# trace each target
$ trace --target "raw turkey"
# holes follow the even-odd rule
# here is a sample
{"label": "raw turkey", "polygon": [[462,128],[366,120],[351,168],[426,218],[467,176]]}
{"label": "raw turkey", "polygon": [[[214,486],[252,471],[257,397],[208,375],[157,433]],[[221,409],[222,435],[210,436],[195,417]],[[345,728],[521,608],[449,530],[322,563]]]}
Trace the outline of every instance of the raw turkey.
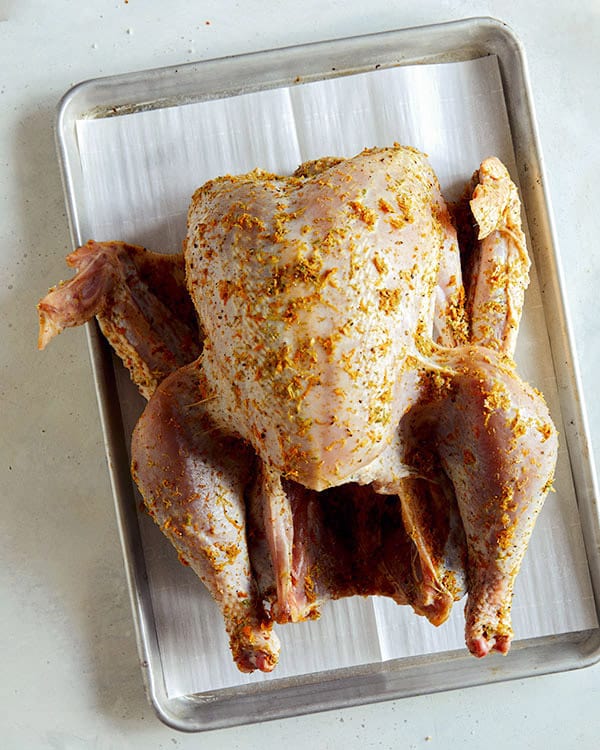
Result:
{"label": "raw turkey", "polygon": [[150,514],[209,590],[221,611],[239,669],[271,671],[278,660],[279,644],[272,625],[316,618],[325,600],[354,595],[386,595],[439,625],[466,591],[466,645],[475,656],[508,651],[512,635],[510,611],[514,583],[538,513],[551,484],[557,453],[557,434],[541,394],[518,378],[513,355],[529,270],[516,187],[498,158],[485,159],[474,178],[467,199],[450,213],[427,157],[410,147],[369,148],[351,159],[326,158],[304,164],[289,178],[261,171],[211,180],[196,191],[190,206],[183,255],[162,256],[122,242],[88,243],[67,258],[79,273],[40,301],[40,347],[62,329],[95,317],[148,402],[132,437],[132,473]]}

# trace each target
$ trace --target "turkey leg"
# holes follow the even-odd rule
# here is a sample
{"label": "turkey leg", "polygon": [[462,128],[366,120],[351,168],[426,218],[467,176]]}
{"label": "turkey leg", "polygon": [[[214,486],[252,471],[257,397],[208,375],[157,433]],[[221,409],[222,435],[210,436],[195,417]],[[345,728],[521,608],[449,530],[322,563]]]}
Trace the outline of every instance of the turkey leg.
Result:
{"label": "turkey leg", "polygon": [[537,517],[552,481],[557,452],[556,432],[542,396],[519,378],[509,360],[485,348],[454,349],[452,384],[441,401],[431,407],[435,414],[430,423],[444,470],[454,486],[466,534],[468,550],[466,624],[466,641],[469,649],[475,656],[484,656],[491,650],[507,653],[512,636],[510,610],[514,583]]}
{"label": "turkey leg", "polygon": [[178,551],[182,559],[189,564],[206,586],[221,610],[230,641],[233,657],[240,671],[271,671],[278,661],[279,643],[263,607],[251,569],[246,537],[244,494],[255,472],[255,459],[253,450],[239,439],[225,434],[215,422],[210,412],[210,398],[199,362],[194,362],[171,375],[161,384],[147,406],[134,431],[132,441],[132,473],[150,514]]}

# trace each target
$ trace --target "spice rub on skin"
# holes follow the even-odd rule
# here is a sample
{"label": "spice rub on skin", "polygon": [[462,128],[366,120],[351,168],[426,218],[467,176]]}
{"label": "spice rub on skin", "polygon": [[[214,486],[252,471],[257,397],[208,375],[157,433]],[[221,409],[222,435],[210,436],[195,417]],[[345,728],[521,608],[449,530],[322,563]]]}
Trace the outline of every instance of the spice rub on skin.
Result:
{"label": "spice rub on skin", "polygon": [[[317,491],[339,484],[373,461],[392,440],[397,423],[416,398],[412,373],[401,373],[407,357],[418,356],[414,332],[420,325],[432,330],[431,310],[443,257],[448,231],[455,246],[456,242],[436,177],[424,155],[409,148],[368,149],[352,160],[314,162],[288,179],[257,170],[242,176],[218,178],[196,192],[190,209],[186,250],[189,290],[207,330],[207,340],[219,343],[218,353],[213,347],[203,356],[209,379],[221,383],[220,402],[236,429],[271,467]],[[460,266],[454,254],[453,280],[460,287]],[[238,368],[235,356],[244,341],[244,368]],[[391,388],[388,381],[392,373],[399,374]],[[258,444],[255,435],[266,435]],[[336,414],[334,424],[327,415]]]}
{"label": "spice rub on skin", "polygon": [[210,180],[193,195],[184,250],[186,287],[200,322],[197,329],[183,282],[183,257],[165,259],[124,243],[89,243],[69,258],[80,272],[40,301],[40,346],[67,326],[81,324],[95,315],[149,403],[135,430],[132,443],[132,472],[148,509],[185,562],[199,575],[221,610],[236,663],[243,671],[274,669],[280,648],[272,624],[314,618],[327,598],[376,594],[389,596],[439,625],[467,590],[465,641],[475,656],[507,651],[512,637],[510,618],[513,585],[538,513],[551,484],[557,450],[556,432],[541,394],[520,380],[512,357],[529,270],[516,189],[503,165],[494,157],[483,161],[473,183],[467,225],[477,222],[480,231],[466,268],[466,293],[456,231],[427,157],[412,148],[367,149],[352,159],[326,158],[304,164],[289,178],[260,171]]}

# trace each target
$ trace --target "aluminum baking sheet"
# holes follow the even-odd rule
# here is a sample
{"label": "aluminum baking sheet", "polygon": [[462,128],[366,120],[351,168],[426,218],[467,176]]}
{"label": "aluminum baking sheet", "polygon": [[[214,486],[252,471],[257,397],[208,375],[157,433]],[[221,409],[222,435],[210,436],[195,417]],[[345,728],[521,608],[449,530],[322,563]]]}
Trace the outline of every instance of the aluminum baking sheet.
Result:
{"label": "aluminum baking sheet", "polygon": [[[209,125],[223,134],[221,139],[236,142],[234,118],[246,105],[248,116],[272,107],[276,123],[289,98],[296,112],[307,109],[312,128],[299,129],[302,159],[373,144],[352,141],[340,98],[339,111],[328,109],[329,115],[338,115],[340,140],[338,150],[329,142],[320,143],[325,105],[318,106],[325,88],[330,94],[360,94],[356,109],[372,117],[369,107],[383,100],[362,95],[381,85],[389,93],[397,79],[414,78],[420,86],[432,85],[424,64],[485,59],[483,65],[496,66],[497,85],[502,93],[502,112],[487,108],[476,117],[505,117],[511,145],[491,144],[518,175],[530,230],[531,247],[536,273],[521,337],[527,344],[519,362],[523,374],[534,381],[540,373],[527,364],[542,357],[548,339],[552,345],[551,383],[535,383],[548,393],[556,421],[563,417],[563,470],[543,519],[549,543],[555,541],[553,525],[572,536],[574,574],[569,591],[574,598],[564,612],[538,611],[534,638],[518,641],[507,658],[475,661],[453,640],[432,630],[431,643],[412,654],[410,649],[394,651],[395,627],[386,628],[374,652],[350,653],[343,658],[283,668],[267,680],[223,678],[220,672],[196,684],[192,676],[177,674],[177,640],[190,636],[185,627],[165,628],[165,610],[180,585],[180,571],[163,558],[157,563],[154,549],[170,551],[162,538],[153,546],[157,530],[136,516],[136,503],[129,476],[127,450],[130,428],[141,407],[119,366],[114,371],[112,359],[94,327],[90,328],[90,344],[135,615],[141,659],[150,699],[165,722],[182,729],[197,730],[441,689],[580,666],[598,657],[597,601],[591,587],[598,591],[598,521],[593,468],[589,461],[584,415],[560,288],[560,280],[522,53],[512,34],[499,22],[476,19],[213,61],[89,82],[74,88],[63,100],[58,119],[58,136],[74,243],[85,241],[93,227],[95,239],[121,238],[160,249],[178,235],[177,216],[184,215],[194,182],[185,188],[156,226],[142,212],[136,224],[135,205],[127,208],[131,190],[124,192],[115,217],[113,200],[104,221],[90,193],[90,173],[100,182],[113,160],[135,158],[126,137],[134,115],[153,129],[157,118],[183,119],[193,110],[211,111],[200,136],[190,127],[186,141],[196,140],[193,151],[210,156],[204,134]],[[264,131],[260,166],[285,171],[296,165],[284,163],[290,149],[277,148],[287,131],[283,125]],[[112,133],[107,146],[95,153],[87,141],[90,124]],[[430,127],[416,145],[433,152],[439,132]],[[446,175],[442,158],[435,165],[445,189],[452,191],[450,168]],[[581,518],[561,518],[568,493]],[[400,129],[400,114],[391,107],[386,112],[392,132]],[[465,98],[474,98],[476,78],[464,75]],[[161,200],[178,176],[162,174]],[[443,100],[443,88],[432,86],[427,95],[433,103]],[[543,555],[543,540],[538,533],[532,555]],[[222,660],[230,659],[223,638]],[[389,139],[382,124],[379,138]],[[564,593],[570,582],[558,581]],[[313,638],[318,626],[308,624]]]}

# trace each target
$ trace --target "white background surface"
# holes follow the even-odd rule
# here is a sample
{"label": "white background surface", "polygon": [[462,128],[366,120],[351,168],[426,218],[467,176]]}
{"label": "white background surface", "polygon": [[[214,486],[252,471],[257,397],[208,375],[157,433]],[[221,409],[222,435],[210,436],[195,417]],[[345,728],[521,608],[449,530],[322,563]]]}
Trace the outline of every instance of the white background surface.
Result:
{"label": "white background surface", "polygon": [[35,350],[35,302],[51,283],[66,275],[62,257],[70,248],[52,128],[57,99],[75,82],[97,76],[286,45],[478,15],[493,15],[509,23],[525,45],[581,368],[596,461],[600,464],[600,403],[597,399],[597,374],[600,369],[598,211],[594,189],[600,164],[600,99],[596,73],[600,67],[600,5],[597,0],[526,2],[335,0],[219,2],[141,1],[0,0],[0,472],[2,491],[0,566],[0,746],[8,748],[225,748],[365,748],[596,748],[600,743],[600,665],[580,671],[191,736],[172,732],[157,721],[144,696],[84,333],[71,330],[42,355]]}

